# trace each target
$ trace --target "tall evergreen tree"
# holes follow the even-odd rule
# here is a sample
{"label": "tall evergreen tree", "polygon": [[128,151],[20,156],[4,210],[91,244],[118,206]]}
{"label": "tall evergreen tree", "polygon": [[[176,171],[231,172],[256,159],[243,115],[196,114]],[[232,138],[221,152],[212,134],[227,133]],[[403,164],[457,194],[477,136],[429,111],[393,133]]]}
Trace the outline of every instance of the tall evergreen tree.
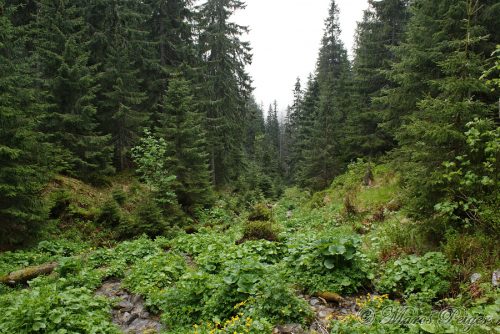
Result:
{"label": "tall evergreen tree", "polygon": [[299,148],[300,146],[298,142],[299,140],[300,123],[303,112],[302,110],[303,98],[303,93],[300,79],[298,77],[294,87],[293,96],[293,104],[288,108],[284,126],[283,141],[286,148],[285,160],[286,170],[286,177],[288,181],[291,181],[296,173],[297,162],[300,158],[301,153]]}
{"label": "tall evergreen tree", "polygon": [[21,31],[12,24],[10,19],[14,13],[15,7],[6,5],[4,0],[0,0],[0,32],[0,183],[0,247],[17,244],[27,239],[35,233],[45,218],[43,207],[40,194],[47,180],[48,169],[46,161],[50,158],[42,137],[36,131],[36,122],[39,118],[40,107],[37,102],[37,93],[30,87],[32,78],[26,70],[25,66],[28,62],[24,57],[25,53]]}
{"label": "tall evergreen tree", "polygon": [[204,95],[204,107],[207,117],[207,130],[208,142],[214,185],[219,186],[230,180],[235,180],[242,168],[243,156],[243,136],[246,126],[242,121],[246,120],[247,103],[250,97],[251,87],[250,79],[245,69],[246,65],[251,62],[250,48],[248,43],[241,40],[242,33],[248,32],[247,28],[231,22],[230,18],[235,11],[245,7],[244,2],[237,0],[208,0],[199,8],[199,25],[198,40],[199,54],[202,59],[203,72],[202,77]]}
{"label": "tall evergreen tree", "polygon": [[306,162],[304,172],[312,187],[317,189],[327,187],[334,177],[342,172],[347,164],[347,155],[344,143],[346,118],[350,107],[350,87],[351,81],[350,64],[347,56],[347,52],[340,38],[339,12],[335,0],[331,4],[328,17],[325,23],[325,30],[319,55],[317,70],[317,77],[319,88],[319,105],[313,129],[311,144],[305,158]]}
{"label": "tall evergreen tree", "polygon": [[263,108],[257,104],[253,96],[248,103],[248,116],[246,132],[247,132],[247,137],[245,142],[245,146],[247,154],[250,159],[255,159],[256,141],[258,136],[262,136],[265,132],[265,123],[263,111]]}
{"label": "tall evergreen tree", "polygon": [[[417,101],[412,113],[403,119],[403,126],[399,128],[397,138],[401,146],[396,152],[397,160],[403,173],[403,178],[412,198],[411,203],[415,213],[423,217],[428,217],[434,213],[434,205],[442,200],[445,192],[441,185],[441,180],[445,172],[444,162],[453,161],[455,157],[465,154],[467,148],[465,135],[467,124],[477,117],[493,117],[498,96],[491,92],[480,78],[486,63],[486,56],[492,53],[494,46],[488,38],[497,41],[487,14],[495,4],[486,0],[481,4],[477,1],[467,0],[456,2],[449,2],[443,9],[440,2],[422,1],[415,11],[414,20],[418,22],[429,13],[444,11],[442,18],[432,26],[434,30],[429,32],[434,38],[434,51],[426,55],[425,62],[434,67],[433,79],[426,82],[429,87],[424,96]],[[416,95],[408,90],[414,87],[414,83],[407,78],[414,78],[416,69],[410,66],[410,60],[404,58],[395,67],[396,72],[406,68],[408,77],[404,80],[400,91],[407,91],[409,100]],[[411,43],[403,46],[406,57],[414,58],[411,47],[422,48],[413,39],[421,29],[414,21],[410,26],[409,34]]]}
{"label": "tall evergreen tree", "polygon": [[147,34],[143,29],[146,19],[146,14],[149,9],[144,3],[125,0],[94,0],[85,7],[87,20],[90,26],[89,33],[90,55],[91,61],[99,73],[98,79],[99,87],[97,94],[97,106],[100,126],[100,130],[111,137],[114,154],[114,164],[118,170],[125,170],[130,165],[130,149],[136,144],[142,130],[148,124],[150,113],[145,104],[146,96],[142,89],[141,66],[143,61],[147,60],[148,51]]}
{"label": "tall evergreen tree", "polygon": [[282,175],[281,147],[281,130],[278,115],[278,110],[277,101],[273,101],[275,102],[269,106],[265,127],[265,156],[264,168],[266,173],[274,178],[280,178]]}
{"label": "tall evergreen tree", "polygon": [[307,86],[305,91],[300,114],[297,116],[297,137],[292,148],[292,153],[293,151],[295,169],[292,176],[294,181],[303,186],[309,185],[307,173],[307,162],[313,159],[314,155],[313,136],[316,116],[317,116],[319,104],[319,86],[316,78],[310,75],[308,79]]}
{"label": "tall evergreen tree", "polygon": [[141,72],[144,80],[142,86],[148,92],[146,103],[147,109],[153,111],[153,120],[156,121],[158,113],[162,113],[164,93],[166,93],[170,74],[178,70],[180,66],[184,66],[183,71],[187,74],[187,70],[192,68],[196,65],[195,50],[193,39],[194,28],[192,23],[194,14],[192,10],[192,0],[148,0],[146,3],[151,13],[145,23],[145,29],[148,33],[148,40],[152,47],[149,48],[149,54],[144,61]]}
{"label": "tall evergreen tree", "polygon": [[89,65],[89,54],[85,37],[85,25],[82,19],[82,12],[75,1],[67,0],[55,1],[40,0],[37,14],[35,48],[37,57],[40,81],[42,85],[41,89],[47,92],[49,107],[43,121],[41,129],[48,134],[50,141],[57,145],[60,152],[60,163],[63,172],[85,179],[92,180],[111,173],[109,137],[101,134],[97,129],[95,99],[97,87],[95,80],[95,69]]}
{"label": "tall evergreen tree", "polygon": [[276,151],[278,152],[280,148],[280,127],[278,115],[278,110],[277,101],[273,101],[275,102],[269,106],[266,123],[266,133],[269,141]]}
{"label": "tall evergreen tree", "polygon": [[380,96],[383,89],[388,89],[391,84],[385,74],[394,59],[392,48],[399,45],[403,38],[408,16],[409,0],[388,0],[376,1],[370,0],[368,9],[364,13],[363,21],[357,24],[355,58],[353,63],[354,81],[354,93],[352,101],[356,106],[356,110],[350,114],[349,121],[350,132],[348,136],[349,151],[356,157],[374,157],[382,154],[394,145],[393,139],[387,131],[381,126],[384,120],[384,114],[383,105],[377,102],[376,98]]}
{"label": "tall evergreen tree", "polygon": [[124,170],[129,166],[130,158],[130,150],[136,143],[139,137],[140,131],[148,124],[150,113],[144,110],[142,104],[146,97],[145,93],[141,91],[139,85],[141,81],[138,79],[139,71],[131,67],[127,60],[131,56],[128,49],[113,48],[109,50],[107,61],[108,65],[105,70],[101,75],[102,94],[99,103],[99,117],[101,124],[101,128],[105,133],[110,134],[114,148],[114,156],[115,166],[120,170]]}
{"label": "tall evergreen tree", "polygon": [[190,211],[196,207],[202,206],[210,203],[212,195],[211,190],[211,179],[209,168],[205,134],[203,127],[204,117],[197,109],[193,94],[190,89],[190,83],[179,75],[170,80],[169,87],[164,99],[164,112],[161,116],[159,133],[164,137],[168,146],[169,170],[177,177],[175,189],[179,203],[186,209]]}

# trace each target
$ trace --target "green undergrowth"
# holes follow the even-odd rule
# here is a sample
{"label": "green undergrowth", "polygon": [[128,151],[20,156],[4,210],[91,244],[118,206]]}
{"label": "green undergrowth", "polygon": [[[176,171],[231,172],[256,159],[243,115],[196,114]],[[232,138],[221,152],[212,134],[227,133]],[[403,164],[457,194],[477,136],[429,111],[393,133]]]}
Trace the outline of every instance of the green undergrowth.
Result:
{"label": "green undergrowth", "polygon": [[[298,295],[330,292],[359,298],[359,311],[331,322],[331,333],[490,333],[498,330],[500,305],[497,290],[490,282],[492,270],[499,262],[490,237],[449,231],[439,244],[434,243],[425,234],[425,222],[414,221],[406,216],[398,188],[398,176],[386,166],[372,166],[359,161],[323,192],[312,194],[296,188],[287,189],[277,203],[260,203],[247,211],[222,197],[212,209],[199,211],[197,224],[188,223],[191,228],[172,229],[157,238],[146,235],[127,241],[107,243],[63,233],[59,240],[44,241],[27,250],[0,253],[0,275],[32,265],[56,261],[60,264],[53,274],[36,278],[25,285],[9,287],[0,285],[0,333],[117,333],[108,312],[114,301],[96,297],[93,292],[107,279],[120,279],[125,288],[144,297],[146,306],[152,314],[158,315],[165,326],[165,333],[271,333],[274,326],[292,323],[309,325],[314,318],[309,305]],[[109,194],[88,196],[100,202],[112,199],[122,212],[128,212],[137,199],[125,185],[121,191],[114,190]],[[363,185],[363,177],[369,167],[374,177],[370,185]],[[468,279],[474,271],[483,274],[478,282],[471,284]],[[448,320],[442,310],[460,311]],[[391,314],[408,314],[409,319],[389,318]]]}

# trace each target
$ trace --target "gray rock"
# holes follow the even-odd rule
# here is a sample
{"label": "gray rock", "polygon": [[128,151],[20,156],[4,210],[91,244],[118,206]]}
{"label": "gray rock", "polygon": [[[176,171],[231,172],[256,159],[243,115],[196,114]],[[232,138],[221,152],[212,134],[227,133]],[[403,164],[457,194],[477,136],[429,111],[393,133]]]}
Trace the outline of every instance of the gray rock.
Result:
{"label": "gray rock", "polygon": [[126,326],[128,326],[139,317],[138,314],[132,314],[128,312],[125,312],[122,317],[121,320],[121,324],[123,324]]}
{"label": "gray rock", "polygon": [[161,324],[157,322],[152,320],[142,319],[135,319],[129,326],[125,331],[127,333],[141,333],[147,330],[159,332],[162,328]]}
{"label": "gray rock", "polygon": [[128,312],[132,310],[134,308],[134,304],[126,300],[123,300],[117,304],[115,308],[121,309],[124,312]]}
{"label": "gray rock", "polygon": [[276,327],[274,331],[273,329],[273,333],[286,334],[305,334],[305,332],[301,325],[299,324],[286,324],[288,325],[278,326]]}
{"label": "gray rock", "polygon": [[144,313],[144,306],[141,304],[135,304],[134,308],[131,311],[132,314],[136,314],[139,315],[143,313]]}
{"label": "gray rock", "polygon": [[322,319],[326,318],[334,312],[334,310],[333,309],[325,308],[325,309],[321,311],[318,313],[318,317],[322,318]]}
{"label": "gray rock", "polygon": [[475,273],[471,275],[470,282],[473,284],[477,282],[481,279],[482,275],[478,273]]}
{"label": "gray rock", "polygon": [[494,287],[498,287],[500,284],[500,270],[497,270],[492,273],[492,284]]}
{"label": "gray rock", "polygon": [[131,302],[134,304],[140,304],[138,303],[142,304],[144,302],[143,298],[139,295],[134,295],[133,297],[132,295]]}
{"label": "gray rock", "polygon": [[320,300],[317,298],[311,298],[311,300],[309,302],[310,305],[313,306],[318,306],[322,304],[321,300]]}

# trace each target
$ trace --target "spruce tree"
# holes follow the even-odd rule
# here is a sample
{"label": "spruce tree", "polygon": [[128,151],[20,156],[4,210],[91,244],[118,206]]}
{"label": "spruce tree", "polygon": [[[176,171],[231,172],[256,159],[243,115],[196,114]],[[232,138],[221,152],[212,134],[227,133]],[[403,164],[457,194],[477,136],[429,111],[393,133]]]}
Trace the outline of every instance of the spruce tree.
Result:
{"label": "spruce tree", "polygon": [[300,121],[303,114],[302,108],[303,100],[303,93],[300,79],[298,77],[294,87],[293,96],[293,104],[288,108],[284,126],[283,136],[284,138],[283,142],[286,150],[284,161],[286,166],[286,178],[288,181],[292,181],[293,177],[296,173],[297,166],[297,162],[300,158],[301,153],[299,148],[300,146],[298,142],[299,141]]}
{"label": "spruce tree", "polygon": [[131,59],[130,50],[117,48],[109,48],[107,58],[107,66],[105,70],[101,75],[101,98],[99,102],[99,117],[102,131],[110,135],[114,148],[114,162],[118,170],[125,170],[130,165],[130,150],[137,142],[141,129],[148,125],[149,118],[150,114],[144,110],[142,104],[146,97],[139,87],[140,81],[138,78],[139,71],[133,69],[128,61]]}
{"label": "spruce tree", "polygon": [[340,38],[339,12],[335,0],[331,4],[328,17],[325,23],[325,30],[319,55],[317,70],[317,77],[319,88],[319,102],[318,111],[314,121],[311,146],[308,147],[310,151],[306,153],[305,174],[313,188],[320,189],[328,186],[334,177],[342,172],[348,163],[347,152],[344,144],[345,136],[345,125],[350,106],[350,90],[351,80],[350,65],[345,48]]}
{"label": "spruce tree", "polygon": [[281,158],[280,154],[281,150],[281,131],[278,116],[278,110],[277,101],[273,101],[275,102],[269,106],[265,128],[266,130],[265,134],[266,150],[264,166],[266,173],[274,178],[280,178],[282,173],[281,166]]}
{"label": "spruce tree", "polygon": [[147,97],[142,86],[143,82],[141,75],[142,63],[148,60],[148,48],[147,33],[143,29],[149,8],[144,3],[122,0],[94,0],[85,7],[86,19],[89,25],[90,60],[98,73],[97,107],[100,130],[111,137],[113,148],[114,166],[119,170],[127,169],[131,163],[130,150],[138,142],[142,129],[148,125],[151,113],[147,108],[146,101]]}
{"label": "spruce tree", "polygon": [[177,72],[180,66],[188,79],[195,76],[196,59],[193,39],[194,29],[193,21],[194,17],[191,0],[149,0],[145,2],[150,13],[145,21],[144,30],[148,33],[147,40],[149,44],[148,53],[141,68],[142,86],[148,93],[146,103],[147,109],[153,111],[153,121],[157,120],[158,114],[162,112],[164,95],[167,90],[170,74]]}
{"label": "spruce tree", "polygon": [[48,178],[49,172],[47,162],[51,159],[42,136],[36,132],[36,122],[39,118],[41,107],[36,100],[38,96],[34,90],[30,88],[32,79],[26,67],[28,60],[24,58],[25,52],[20,29],[13,26],[10,20],[14,12],[14,7],[7,6],[4,0],[0,0],[0,8],[3,12],[0,16],[0,152],[0,246],[10,246],[18,244],[33,236],[46,218],[41,199],[41,192]]}
{"label": "spruce tree", "polygon": [[185,209],[192,212],[194,208],[201,207],[210,203],[212,199],[211,182],[206,145],[205,132],[203,128],[204,117],[198,110],[189,82],[180,75],[176,75],[169,82],[169,87],[164,99],[164,113],[160,115],[161,128],[158,129],[159,134],[164,138],[168,146],[167,153],[169,169],[176,177],[175,189],[179,203]]}
{"label": "spruce tree", "polygon": [[[486,55],[492,54],[492,44],[488,39],[488,35],[494,38],[494,33],[484,15],[493,6],[492,2],[479,5],[476,1],[469,0],[449,4],[444,13],[443,19],[438,21],[431,34],[440,40],[435,41],[435,52],[428,55],[427,61],[440,71],[433,74],[434,79],[426,83],[430,88],[423,98],[419,99],[413,112],[402,120],[403,124],[397,132],[397,138],[401,146],[396,152],[398,164],[403,173],[403,178],[412,199],[410,203],[414,213],[426,219],[435,212],[433,206],[442,201],[446,192],[441,183],[445,170],[444,162],[451,161],[467,152],[467,147],[465,133],[468,129],[467,124],[477,118],[493,117],[498,96],[491,92],[480,78],[486,63]],[[424,2],[421,7],[416,7],[415,20],[420,20],[420,11],[427,13],[439,10],[438,4],[431,2]],[[416,34],[417,25],[411,24],[409,34]],[[406,90],[414,83],[406,82],[402,89]],[[403,59],[399,66],[407,66],[409,60]],[[407,75],[411,76],[413,72],[409,71]]]}
{"label": "spruce tree", "polygon": [[248,31],[247,28],[232,22],[231,17],[235,11],[245,8],[244,2],[237,0],[208,0],[199,8],[198,15],[199,19],[198,46],[198,53],[202,62],[202,79],[203,109],[206,114],[207,139],[214,185],[219,186],[232,180],[236,180],[243,167],[243,136],[246,126],[242,121],[246,120],[247,103],[250,98],[251,86],[249,77],[244,67],[251,62],[250,48],[248,43],[241,40],[241,36]]}
{"label": "spruce tree", "polygon": [[41,87],[47,94],[47,102],[50,106],[44,116],[41,128],[48,136],[49,140],[55,144],[59,150],[59,164],[63,172],[84,179],[97,182],[101,177],[112,173],[110,162],[111,153],[108,136],[103,135],[97,130],[95,93],[98,88],[95,79],[95,68],[89,66],[89,56],[85,36],[85,25],[82,19],[82,12],[75,1],[69,0],[54,1],[40,0],[35,29],[36,39],[34,40],[40,79]]}
{"label": "spruce tree", "polygon": [[391,88],[391,83],[384,73],[389,70],[394,57],[392,49],[400,44],[404,37],[404,33],[408,17],[408,0],[391,0],[375,1],[371,0],[368,8],[364,13],[363,21],[358,24],[356,39],[355,57],[353,65],[354,79],[353,96],[352,100],[355,107],[355,112],[351,113],[348,121],[350,129],[347,140],[350,152],[356,157],[374,157],[379,156],[394,146],[393,138],[382,125],[384,121],[384,104],[378,103],[377,98],[381,96],[383,89]]}
{"label": "spruce tree", "polygon": [[307,162],[314,158],[313,133],[315,121],[318,111],[319,101],[319,87],[316,78],[310,75],[308,79],[307,85],[300,110],[301,111],[296,117],[297,136],[291,149],[292,153],[294,169],[293,170],[292,179],[299,184],[303,186],[307,186],[309,185],[307,173]]}
{"label": "spruce tree", "polygon": [[247,153],[251,158],[255,153],[255,141],[258,136],[264,134],[265,130],[265,123],[262,106],[257,104],[254,97],[252,97],[249,102],[248,107],[248,113],[247,130],[246,149]]}

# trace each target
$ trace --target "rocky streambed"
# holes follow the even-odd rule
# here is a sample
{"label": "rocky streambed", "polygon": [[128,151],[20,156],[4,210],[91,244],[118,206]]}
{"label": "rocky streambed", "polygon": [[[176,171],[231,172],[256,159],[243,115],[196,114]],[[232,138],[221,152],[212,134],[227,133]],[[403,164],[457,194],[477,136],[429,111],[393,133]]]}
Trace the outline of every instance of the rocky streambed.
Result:
{"label": "rocky streambed", "polygon": [[112,315],[113,323],[117,324],[125,334],[149,334],[158,333],[163,329],[163,327],[158,316],[152,315],[147,311],[144,305],[144,301],[142,297],[138,295],[132,294],[122,288],[120,280],[111,280],[105,282],[96,292],[97,295],[104,296],[108,298],[117,300],[117,303],[113,306]]}

